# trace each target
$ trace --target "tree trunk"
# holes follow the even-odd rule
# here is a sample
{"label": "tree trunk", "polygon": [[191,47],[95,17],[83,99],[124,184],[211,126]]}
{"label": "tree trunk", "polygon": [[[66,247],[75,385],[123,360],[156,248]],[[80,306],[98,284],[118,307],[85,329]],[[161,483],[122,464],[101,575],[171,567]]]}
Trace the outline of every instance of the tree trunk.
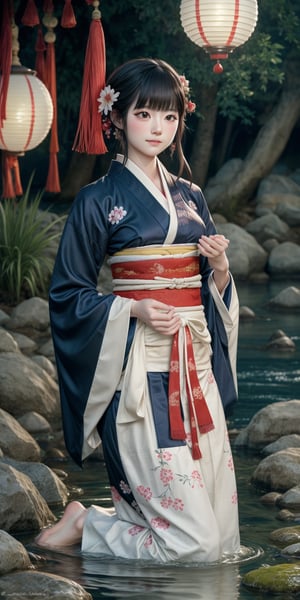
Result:
{"label": "tree trunk", "polygon": [[299,78],[294,69],[294,74],[289,73],[279,101],[258,134],[253,146],[246,157],[238,174],[226,185],[211,186],[208,184],[205,194],[211,210],[219,210],[228,216],[232,216],[238,207],[242,207],[254,194],[261,179],[268,174],[281,155],[300,116],[300,89]]}
{"label": "tree trunk", "polygon": [[201,112],[201,117],[198,123],[193,142],[193,147],[190,160],[190,164],[193,175],[193,181],[201,187],[203,187],[206,180],[211,155],[213,146],[215,128],[217,113],[217,103],[216,101],[217,85],[209,87],[201,86],[197,91],[196,98],[198,107]]}

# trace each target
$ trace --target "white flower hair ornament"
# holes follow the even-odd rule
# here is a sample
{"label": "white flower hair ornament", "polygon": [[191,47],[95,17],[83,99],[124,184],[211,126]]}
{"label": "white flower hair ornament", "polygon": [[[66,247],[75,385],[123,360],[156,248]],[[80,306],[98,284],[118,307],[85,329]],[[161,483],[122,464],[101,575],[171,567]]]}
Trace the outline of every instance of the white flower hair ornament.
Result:
{"label": "white flower hair ornament", "polygon": [[96,99],[99,103],[98,111],[102,113],[106,116],[107,116],[110,111],[111,111],[114,103],[118,98],[120,94],[120,92],[115,92],[115,90],[109,85],[108,85],[100,92],[100,96]]}

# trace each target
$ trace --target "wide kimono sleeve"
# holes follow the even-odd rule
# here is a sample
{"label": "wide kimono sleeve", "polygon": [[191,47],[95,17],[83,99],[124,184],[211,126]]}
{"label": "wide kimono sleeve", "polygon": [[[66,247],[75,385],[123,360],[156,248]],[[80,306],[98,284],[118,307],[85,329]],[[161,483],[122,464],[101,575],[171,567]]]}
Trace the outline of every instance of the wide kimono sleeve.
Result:
{"label": "wide kimono sleeve", "polygon": [[[207,258],[200,256],[200,270],[202,278],[202,285],[201,294],[208,326],[212,340],[212,367],[218,386],[225,414],[229,414],[238,397],[236,366],[239,316],[239,303],[234,281],[230,273],[230,280],[222,295],[219,292],[213,278],[213,271],[209,266]],[[209,236],[218,233],[207,205],[204,195],[198,186],[192,186],[189,191],[189,195],[197,207],[204,224],[204,233]]]}
{"label": "wide kimono sleeve", "polygon": [[[63,232],[57,255],[50,287],[49,300],[50,318],[60,391],[63,424],[66,446],[69,453],[78,464],[100,443],[97,427],[97,423],[108,406],[122,372],[127,343],[130,320],[130,301],[116,297],[112,294],[101,295],[97,289],[98,275],[107,251],[109,232],[109,224],[97,196],[97,187],[87,186],[79,194],[74,203]],[[103,392],[96,400],[95,387]]]}

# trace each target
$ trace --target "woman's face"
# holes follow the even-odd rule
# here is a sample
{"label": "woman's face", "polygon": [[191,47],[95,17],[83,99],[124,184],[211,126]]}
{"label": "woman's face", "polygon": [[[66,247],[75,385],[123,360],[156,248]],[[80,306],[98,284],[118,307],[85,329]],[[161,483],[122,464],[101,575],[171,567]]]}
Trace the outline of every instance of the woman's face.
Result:
{"label": "woman's face", "polygon": [[135,108],[135,102],[129,109],[127,114],[125,134],[127,139],[128,149],[128,157],[132,160],[143,160],[152,158],[158,155],[171,145],[174,139],[179,123],[179,116],[177,111],[172,110],[166,111],[158,110],[147,107]]}

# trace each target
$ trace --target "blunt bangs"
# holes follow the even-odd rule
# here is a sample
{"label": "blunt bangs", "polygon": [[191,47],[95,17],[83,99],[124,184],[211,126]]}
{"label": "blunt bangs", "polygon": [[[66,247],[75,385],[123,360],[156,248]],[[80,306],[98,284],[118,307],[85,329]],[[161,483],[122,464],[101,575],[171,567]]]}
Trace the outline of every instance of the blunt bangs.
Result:
{"label": "blunt bangs", "polygon": [[178,112],[180,116],[184,113],[184,100],[180,88],[175,80],[164,72],[156,69],[153,69],[146,78],[143,78],[139,87],[135,108],[140,108],[147,107],[154,110],[168,111],[169,110]]}

